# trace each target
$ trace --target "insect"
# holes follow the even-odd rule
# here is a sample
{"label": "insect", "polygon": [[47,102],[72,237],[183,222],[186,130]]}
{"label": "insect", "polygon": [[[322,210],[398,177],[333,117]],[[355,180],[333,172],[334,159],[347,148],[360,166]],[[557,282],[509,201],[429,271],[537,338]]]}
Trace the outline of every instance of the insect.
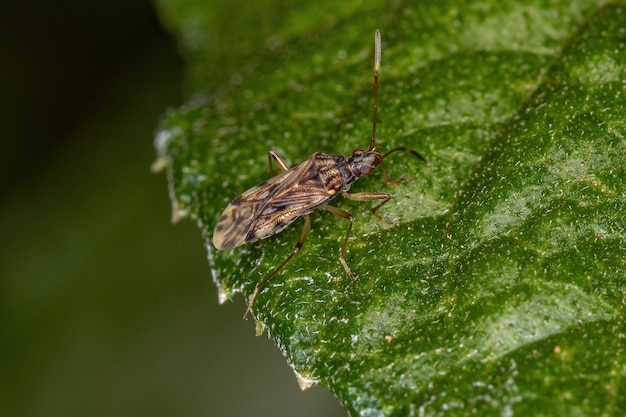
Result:
{"label": "insect", "polygon": [[[346,250],[354,221],[353,216],[346,211],[327,204],[340,194],[347,199],[358,201],[380,201],[371,210],[372,214],[380,220],[386,220],[376,211],[391,199],[391,194],[376,192],[366,192],[348,193],[352,183],[361,177],[367,175],[380,164],[387,183],[400,183],[404,181],[390,181],[383,162],[384,158],[393,153],[400,151],[410,153],[425,162],[424,157],[412,149],[404,147],[394,148],[381,155],[375,143],[376,126],[378,107],[378,74],[380,69],[381,51],[381,42],[379,30],[375,34],[374,99],[372,133],[367,151],[355,149],[351,156],[333,156],[322,153],[314,153],[310,159],[290,168],[277,152],[271,150],[267,153],[271,178],[246,191],[228,205],[218,220],[213,236],[213,244],[219,250],[229,250],[244,244],[264,239],[281,231],[300,217],[304,217],[304,227],[296,244],[289,256],[258,284],[250,298],[244,317],[248,316],[259,290],[285,266],[300,250],[304,244],[310,231],[311,225],[309,214],[316,209],[323,209],[348,221],[349,225],[340,252],[339,259],[348,276],[354,280],[355,276],[345,260]],[[272,159],[278,164],[283,173],[273,176]]]}

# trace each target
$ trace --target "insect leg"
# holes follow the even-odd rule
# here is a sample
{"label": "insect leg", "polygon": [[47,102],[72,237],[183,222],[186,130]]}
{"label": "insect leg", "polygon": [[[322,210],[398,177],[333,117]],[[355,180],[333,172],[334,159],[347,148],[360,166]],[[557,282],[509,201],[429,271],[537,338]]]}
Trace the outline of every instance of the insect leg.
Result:
{"label": "insect leg", "polygon": [[391,199],[391,195],[386,193],[372,192],[365,192],[351,193],[343,192],[342,195],[346,198],[356,201],[368,201],[383,200],[370,210],[373,215],[380,220],[393,224],[391,221],[383,217],[379,214],[375,212],[385,204]]}
{"label": "insect leg", "polygon": [[301,234],[294,248],[288,257],[277,267],[267,276],[259,283],[257,284],[248,304],[246,311],[244,315],[244,319],[247,319],[248,313],[252,310],[253,304],[257,295],[261,288],[283,268],[300,250],[304,244],[307,238],[310,231],[311,226],[310,217],[309,215],[303,215],[305,224]]}
{"label": "insect leg", "polygon": [[268,151],[268,161],[269,165],[270,177],[274,177],[273,170],[272,159],[274,159],[281,169],[282,172],[289,170],[289,168],[287,164],[277,152],[272,149]]}
{"label": "insect leg", "polygon": [[328,205],[323,208],[331,213],[338,216],[348,220],[350,223],[348,228],[346,234],[343,245],[341,249],[340,256],[340,261],[345,270],[349,277],[354,281],[355,277],[345,260],[345,255],[347,246],[351,232],[353,226],[354,220],[353,216],[349,213],[343,210],[333,206]]}
{"label": "insect leg", "polygon": [[384,158],[393,153],[400,151],[404,152],[409,153],[418,158],[424,162],[427,160],[420,154],[416,151],[410,148],[406,147],[397,147],[386,152],[382,157],[380,165],[384,175],[386,183],[391,184],[398,184],[410,181],[409,179],[397,180],[391,180],[388,175],[386,168],[384,164]]}

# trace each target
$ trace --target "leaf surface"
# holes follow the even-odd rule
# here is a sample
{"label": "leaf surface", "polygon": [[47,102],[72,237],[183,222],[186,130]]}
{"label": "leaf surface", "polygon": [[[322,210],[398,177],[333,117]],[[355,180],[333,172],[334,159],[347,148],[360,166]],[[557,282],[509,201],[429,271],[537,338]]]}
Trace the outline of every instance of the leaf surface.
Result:
{"label": "leaf surface", "polygon": [[195,217],[205,237],[211,270],[223,301],[240,292],[249,297],[257,284],[290,254],[302,230],[301,219],[276,236],[230,251],[216,251],[211,244],[212,231],[222,210],[239,194],[268,177],[267,150],[274,148],[292,165],[307,159],[314,152],[350,155],[353,149],[367,147],[371,130],[373,49],[373,31],[380,28],[383,40],[377,144],[382,151],[398,146],[413,147],[427,158],[427,164],[400,152],[384,160],[392,179],[412,179],[400,185],[386,185],[380,169],[355,183],[351,191],[389,192],[394,198],[379,211],[393,226],[368,214],[371,205],[337,197],[332,204],[353,214],[355,222],[346,260],[358,279],[348,279],[337,257],[349,224],[325,211],[312,214],[312,230],[301,252],[261,290],[253,308],[259,327],[275,340],[304,387],[319,383],[332,391],[353,415],[526,414],[611,415],[624,413],[626,393],[621,381],[626,371],[624,312],[626,284],[626,144],[625,138],[626,16],[623,6],[593,2],[480,2],[444,1],[430,4],[341,2],[329,6],[293,3],[244,7],[228,25],[220,23],[236,6],[207,6],[193,0],[160,0],[161,12],[190,58],[189,103],[168,113],[155,140],[161,163],[167,166],[175,217]]}

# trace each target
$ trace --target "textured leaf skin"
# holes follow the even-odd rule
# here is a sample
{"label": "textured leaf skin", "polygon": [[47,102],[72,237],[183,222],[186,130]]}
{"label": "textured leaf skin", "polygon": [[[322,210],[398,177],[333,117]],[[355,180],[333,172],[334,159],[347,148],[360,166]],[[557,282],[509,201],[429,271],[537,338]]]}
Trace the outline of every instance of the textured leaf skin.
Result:
{"label": "textured leaf skin", "polygon": [[[371,127],[371,72],[373,31],[378,27],[383,37],[379,139],[381,150],[406,144],[427,157],[426,165],[400,154],[385,161],[393,178],[412,178],[411,183],[386,186],[379,172],[354,184],[353,191],[381,191],[393,194],[393,200],[380,211],[395,223],[392,228],[369,215],[369,205],[339,199],[334,203],[357,217],[347,259],[358,279],[350,282],[337,258],[347,223],[324,212],[313,216],[313,230],[301,253],[258,295],[254,311],[259,327],[273,338],[305,386],[318,382],[332,391],[353,415],[623,415],[626,410],[624,309],[626,298],[626,7],[592,2],[525,2],[403,4],[395,8],[379,4],[335,6],[337,19],[329,27],[327,15],[296,3],[290,4],[275,26],[264,27],[218,69],[211,69],[210,61],[228,48],[213,46],[195,51],[183,15],[202,6],[162,0],[162,15],[170,17],[192,62],[190,89],[212,91],[194,96],[186,106],[169,112],[157,137],[157,148],[168,169],[176,215],[196,218],[205,236],[213,277],[226,299],[239,292],[249,295],[260,280],[289,254],[300,233],[301,221],[274,237],[229,253],[211,248],[211,232],[222,209],[237,195],[267,177],[267,150],[273,147],[294,165],[317,151],[340,155],[367,146]],[[207,24],[225,11],[215,10]],[[214,79],[198,76],[206,70]],[[259,11],[249,10],[242,20]]]}

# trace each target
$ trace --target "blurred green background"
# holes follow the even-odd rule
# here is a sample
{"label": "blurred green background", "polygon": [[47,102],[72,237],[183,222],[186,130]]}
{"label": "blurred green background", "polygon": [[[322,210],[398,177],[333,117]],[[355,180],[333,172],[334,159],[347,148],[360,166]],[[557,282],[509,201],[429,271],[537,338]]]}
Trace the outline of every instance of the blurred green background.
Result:
{"label": "blurred green background", "polygon": [[174,41],[161,27],[150,0],[112,0],[105,2],[66,0],[51,2],[33,0],[0,4],[0,168],[0,220],[3,232],[0,265],[0,408],[5,416],[292,416],[347,415],[330,393],[317,387],[301,394],[295,378],[280,353],[266,337],[254,337],[254,323],[242,321],[243,299],[219,307],[199,231],[191,221],[172,226],[165,175],[153,175],[149,168],[154,159],[152,139],[160,117],[167,108],[182,103],[185,68]]}

